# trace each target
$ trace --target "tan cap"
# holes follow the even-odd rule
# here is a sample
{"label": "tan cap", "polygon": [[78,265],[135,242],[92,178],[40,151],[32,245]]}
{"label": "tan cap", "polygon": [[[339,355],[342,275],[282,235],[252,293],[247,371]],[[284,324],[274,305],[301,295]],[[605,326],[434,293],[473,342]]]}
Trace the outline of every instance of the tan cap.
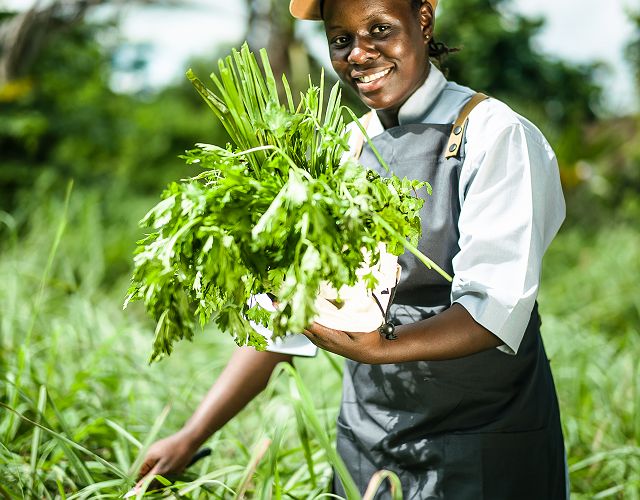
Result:
{"label": "tan cap", "polygon": [[[290,11],[294,18],[308,20],[322,20],[320,10],[320,0],[291,0],[290,5]],[[439,0],[421,0],[425,3],[429,3],[435,11]]]}

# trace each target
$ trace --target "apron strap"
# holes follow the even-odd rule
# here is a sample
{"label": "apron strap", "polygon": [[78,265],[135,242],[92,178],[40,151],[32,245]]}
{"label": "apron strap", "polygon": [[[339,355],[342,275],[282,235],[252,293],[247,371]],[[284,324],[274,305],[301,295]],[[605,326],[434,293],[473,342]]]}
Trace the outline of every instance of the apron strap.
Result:
{"label": "apron strap", "polygon": [[462,109],[453,126],[452,130],[446,150],[445,158],[447,159],[456,157],[460,159],[462,139],[463,140],[468,123],[468,117],[472,110],[480,103],[488,98],[487,95],[480,93],[475,93],[472,97]]}
{"label": "apron strap", "polygon": [[[490,97],[482,93],[475,93],[462,109],[453,126],[446,149],[445,159],[457,157],[459,158],[461,153],[461,146],[468,123],[468,117],[472,110],[480,103]],[[352,154],[354,159],[359,159],[364,145],[364,136],[358,128],[355,145],[352,149]],[[374,111],[370,111],[361,118],[361,123],[366,131],[373,116]]]}
{"label": "apron strap", "polygon": [[[357,135],[356,138],[356,142],[352,150],[352,155],[355,160],[358,160],[361,154],[364,144],[365,138],[360,129],[356,125],[356,131]],[[362,126],[366,131],[373,116],[374,111],[370,111],[363,116],[360,120]]]}

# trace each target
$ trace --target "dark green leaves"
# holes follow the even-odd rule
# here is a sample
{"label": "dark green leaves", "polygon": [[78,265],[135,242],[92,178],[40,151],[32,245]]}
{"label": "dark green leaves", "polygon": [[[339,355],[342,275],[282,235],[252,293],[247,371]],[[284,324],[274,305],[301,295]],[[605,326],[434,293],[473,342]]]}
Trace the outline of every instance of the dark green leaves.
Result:
{"label": "dark green leaves", "polygon": [[[141,223],[153,232],[140,242],[135,257],[135,268],[127,300],[142,300],[157,324],[152,360],[171,352],[173,342],[193,335],[196,320],[202,325],[212,322],[232,335],[239,345],[251,345],[262,350],[266,340],[251,327],[250,320],[271,328],[277,337],[301,330],[313,320],[315,300],[321,281],[328,282],[336,288],[354,284],[365,253],[377,260],[379,242],[385,242],[393,253],[400,254],[411,241],[415,246],[421,230],[418,213],[423,202],[413,195],[427,183],[392,177],[386,180],[346,157],[347,139],[338,86],[334,86],[324,107],[324,82],[308,88],[295,109],[284,77],[287,105],[281,105],[265,52],[261,53],[265,74],[260,71],[252,53],[245,47],[219,62],[219,76],[212,76],[215,90],[210,90],[191,73],[187,75],[229,133],[233,144],[224,148],[200,143],[182,157],[188,163],[201,165],[204,171],[196,177],[171,184]],[[278,310],[272,314],[256,305],[251,296],[269,292],[278,298]],[[368,277],[370,287],[376,283]]]}

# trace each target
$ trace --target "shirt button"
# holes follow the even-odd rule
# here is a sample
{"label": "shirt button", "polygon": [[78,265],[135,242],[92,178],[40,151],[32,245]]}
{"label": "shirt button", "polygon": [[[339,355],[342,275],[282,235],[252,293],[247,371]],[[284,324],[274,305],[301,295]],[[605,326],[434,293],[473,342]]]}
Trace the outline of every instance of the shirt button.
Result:
{"label": "shirt button", "polygon": [[461,133],[462,129],[462,127],[458,126],[456,126],[453,131],[454,135],[459,135]]}
{"label": "shirt button", "polygon": [[452,144],[449,149],[450,152],[454,152],[457,148],[457,145],[456,144]]}

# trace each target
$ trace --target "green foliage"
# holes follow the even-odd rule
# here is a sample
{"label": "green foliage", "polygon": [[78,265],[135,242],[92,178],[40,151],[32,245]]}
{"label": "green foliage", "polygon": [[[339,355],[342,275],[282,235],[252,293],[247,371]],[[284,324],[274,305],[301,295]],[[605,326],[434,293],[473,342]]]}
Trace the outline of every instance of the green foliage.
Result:
{"label": "green foliage", "polygon": [[626,47],[626,55],[627,59],[631,64],[635,71],[636,81],[636,88],[640,93],[640,10],[638,10],[629,14],[632,21],[635,25],[635,32],[633,37]]}
{"label": "green foliage", "polygon": [[594,234],[589,227],[574,227],[561,233],[551,247],[545,261],[540,301],[543,323],[542,330],[558,390],[572,485],[572,499],[611,498],[638,499],[640,490],[640,450],[637,439],[640,428],[640,373],[637,361],[640,351],[640,302],[637,292],[637,277],[640,270],[640,237],[635,226],[637,219],[626,221],[622,216],[619,223],[610,221],[610,226]]}
{"label": "green foliage", "polygon": [[[288,104],[282,107],[266,53],[262,52],[263,74],[246,46],[219,63],[220,76],[212,76],[217,90],[212,92],[190,73],[190,79],[226,129],[234,144],[225,148],[205,144],[185,155],[187,163],[200,165],[205,169],[199,176],[169,185],[161,201],[141,222],[155,231],[141,242],[136,253],[133,281],[127,300],[141,299],[157,323],[152,359],[171,352],[173,341],[193,337],[193,316],[198,317],[202,326],[213,320],[220,330],[229,332],[239,345],[250,345],[263,350],[267,342],[250,324],[251,320],[273,329],[274,338],[302,331],[315,315],[315,301],[321,282],[330,283],[335,289],[354,284],[367,254],[374,265],[379,259],[379,243],[386,244],[389,252],[399,256],[409,244],[415,250],[420,233],[419,211],[424,201],[413,196],[428,183],[394,177],[385,178],[363,168],[353,158],[343,159],[348,149],[346,127],[342,118],[339,89],[334,86],[324,107],[324,84],[309,87],[296,107],[283,77]],[[255,303],[252,296],[266,292],[278,298],[278,309],[271,314]],[[371,289],[377,283],[372,271],[363,278]]]}
{"label": "green foliage", "polygon": [[504,100],[541,123],[548,133],[558,132],[562,128],[595,118],[592,108],[598,103],[600,90],[594,83],[594,66],[574,66],[541,54],[535,48],[533,38],[540,30],[544,23],[542,19],[530,19],[509,10],[512,2],[505,0],[452,0],[442,3],[442,13],[436,19],[436,36],[452,47],[459,47],[461,51],[449,57],[445,63],[451,79]]}
{"label": "green foliage", "polygon": [[[94,498],[100,495],[116,497],[128,490],[133,480],[120,477],[116,470],[128,474],[144,443],[155,437],[154,422],[161,423],[167,401],[173,405],[158,435],[167,435],[181,426],[223,366],[234,346],[230,338],[221,334],[204,335],[175,347],[179,352],[162,363],[146,366],[150,326],[141,309],[133,308],[125,316],[119,310],[127,275],[112,277],[117,283],[106,289],[102,275],[111,273],[104,249],[112,238],[129,241],[132,236],[124,224],[104,221],[92,207],[93,194],[75,190],[64,219],[64,204],[57,196],[32,208],[26,234],[3,240],[0,250],[0,305],[0,401],[4,405],[0,409],[0,491],[7,499],[57,497]],[[589,228],[564,231],[555,240],[546,259],[540,301],[544,337],[558,389],[572,481],[572,498],[637,498],[640,475],[640,455],[637,444],[640,422],[638,358],[640,354],[639,310],[634,278],[638,275],[640,240],[632,217],[625,223],[614,224],[600,235],[591,235]],[[214,453],[196,464],[174,487],[186,492],[184,498],[211,499],[237,491],[246,477],[251,477],[246,498],[261,498],[271,492],[274,497],[315,498],[328,491],[333,465],[322,442],[333,440],[340,393],[340,374],[331,367],[338,361],[324,356],[295,362],[314,403],[303,411],[301,392],[292,378],[276,378],[269,390],[207,442]],[[252,454],[267,436],[273,443],[253,470],[248,469]],[[45,279],[43,275],[59,227],[65,228]],[[149,202],[129,199],[113,199],[126,212]],[[76,277],[91,271],[95,276],[79,286]],[[319,427],[303,415],[313,411]],[[38,434],[34,422],[45,426]],[[12,409],[30,420],[16,416]]]}
{"label": "green foliage", "polygon": [[[112,71],[110,49],[98,43],[98,36],[112,27],[81,22],[49,40],[37,58],[29,74],[21,80],[12,82],[0,89],[0,105],[3,113],[0,122],[0,150],[2,154],[2,167],[0,171],[0,210],[12,211],[17,205],[21,193],[29,192],[38,176],[45,175],[60,188],[72,177],[79,186],[100,187],[108,198],[118,191],[155,193],[172,178],[176,178],[184,172],[184,166],[174,157],[195,137],[205,135],[223,141],[224,133],[211,128],[206,119],[206,114],[193,94],[177,88],[169,88],[153,96],[116,94],[108,87]],[[141,168],[141,157],[146,167]]]}
{"label": "green foliage", "polygon": [[612,221],[625,222],[637,220],[640,215],[640,207],[637,196],[640,189],[640,115],[621,118],[611,118],[584,129],[582,155],[576,162],[572,169],[567,168],[562,172],[564,184],[567,189],[568,215],[569,224],[586,227],[591,227],[595,230],[609,226]]}
{"label": "green foliage", "polygon": [[[119,498],[131,485],[130,471],[144,443],[154,438],[167,401],[173,404],[159,434],[166,435],[182,425],[228,358],[234,343],[216,331],[175,347],[180,352],[160,364],[145,366],[152,327],[134,304],[125,316],[119,309],[129,273],[131,246],[138,234],[134,221],[152,201],[141,197],[140,191],[157,193],[160,186],[184,173],[184,165],[173,156],[195,140],[223,143],[223,132],[215,129],[189,85],[168,89],[155,96],[119,96],[108,90],[109,54],[94,42],[97,27],[79,26],[49,44],[30,77],[2,90],[0,204],[11,213],[0,212],[0,415],[0,496],[4,498]],[[567,193],[573,225],[559,234],[546,259],[540,300],[544,335],[558,389],[568,452],[573,499],[612,498],[638,499],[640,484],[638,360],[640,353],[637,283],[639,257],[637,179],[640,162],[636,118],[602,123],[594,129],[583,129],[578,121],[566,124],[573,137],[562,144],[566,185],[582,184]],[[206,443],[215,450],[177,482],[185,498],[223,498],[248,485],[247,498],[316,498],[328,491],[333,465],[322,442],[334,440],[341,376],[332,368],[338,360],[323,357],[295,362],[312,396],[321,433],[300,415],[300,392],[291,378],[274,380],[270,390]],[[438,27],[442,40],[461,46],[463,40],[444,33],[445,16],[457,16],[461,23],[480,23],[488,2],[456,8],[457,0],[441,2],[443,14]],[[548,131],[547,116],[562,116],[544,110],[545,98],[525,109],[529,84],[504,89],[510,102]],[[489,51],[480,59],[469,58],[463,73],[453,75],[458,82],[494,92],[464,75],[494,58]],[[485,41],[469,28],[463,52],[450,58],[460,60]],[[65,220],[62,196],[68,175],[77,178]],[[266,435],[273,443],[253,470],[248,464]],[[563,135],[550,134],[555,148]]]}
{"label": "green foliage", "polygon": [[[104,259],[105,235],[117,229],[120,240],[129,238],[117,224],[107,225],[95,213],[85,214],[93,195],[74,190],[66,211],[63,200],[55,198],[34,208],[28,230],[17,242],[3,240],[0,252],[0,301],[3,313],[0,317],[0,493],[3,498],[94,498],[101,494],[117,498],[133,485],[134,463],[145,444],[156,437],[161,425],[163,435],[182,423],[225,363],[233,345],[224,335],[207,335],[196,345],[185,344],[179,357],[145,369],[149,326],[140,310],[133,309],[125,316],[120,311],[121,295],[127,276],[121,274],[112,288],[100,286],[104,281],[100,275],[78,287],[74,276],[93,267],[94,274],[111,273]],[[316,422],[312,432],[305,416],[299,422],[294,409],[299,403],[299,391],[284,378],[273,381],[269,394],[262,397],[208,444],[216,451],[179,478],[186,498],[221,498],[227,489],[237,490],[248,475],[248,498],[273,488],[298,497],[314,497],[327,490],[332,471],[321,441],[333,442],[337,394],[333,389],[339,382],[339,374],[322,364],[301,366],[305,382],[314,381],[315,405]],[[266,455],[252,471],[247,466],[252,449],[267,435],[273,442]],[[312,470],[299,465],[305,462],[305,448],[309,450]],[[164,407],[173,401],[173,409],[167,416]],[[279,425],[263,428],[264,419]],[[300,441],[300,435],[306,436],[305,447]]]}
{"label": "green foliage", "polygon": [[441,3],[441,11],[436,20],[435,36],[450,46],[462,49],[447,58],[445,64],[450,79],[502,100],[541,129],[554,148],[564,178],[574,179],[579,162],[586,158],[585,143],[585,127],[595,121],[602,90],[594,81],[599,64],[575,65],[541,53],[536,47],[534,38],[544,25],[544,20],[527,18],[518,13],[513,1],[508,0],[450,0]]}

